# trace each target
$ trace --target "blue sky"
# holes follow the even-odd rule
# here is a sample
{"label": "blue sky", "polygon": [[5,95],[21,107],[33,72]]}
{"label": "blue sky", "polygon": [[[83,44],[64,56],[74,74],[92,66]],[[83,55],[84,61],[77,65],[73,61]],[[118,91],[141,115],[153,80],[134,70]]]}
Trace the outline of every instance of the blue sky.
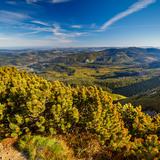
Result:
{"label": "blue sky", "polygon": [[0,11],[0,48],[15,47],[97,47],[101,46],[112,47],[141,46],[147,46],[160,47],[160,0],[1,0]]}

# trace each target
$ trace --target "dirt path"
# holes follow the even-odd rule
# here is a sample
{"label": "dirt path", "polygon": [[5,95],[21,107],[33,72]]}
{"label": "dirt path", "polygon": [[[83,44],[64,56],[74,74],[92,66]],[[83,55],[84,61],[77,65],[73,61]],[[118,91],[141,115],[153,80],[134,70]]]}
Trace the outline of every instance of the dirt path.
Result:
{"label": "dirt path", "polygon": [[24,156],[13,147],[13,145],[15,141],[16,140],[12,138],[8,138],[4,140],[0,143],[0,160],[27,160]]}

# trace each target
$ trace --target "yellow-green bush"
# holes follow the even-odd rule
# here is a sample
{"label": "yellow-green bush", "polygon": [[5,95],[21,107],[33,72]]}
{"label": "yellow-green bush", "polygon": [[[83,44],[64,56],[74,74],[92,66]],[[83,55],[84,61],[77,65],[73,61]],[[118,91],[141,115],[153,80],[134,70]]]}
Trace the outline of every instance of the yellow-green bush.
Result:
{"label": "yellow-green bush", "polygon": [[[113,104],[111,95],[104,91],[93,86],[91,87],[74,87],[67,86],[60,82],[56,81],[52,83],[34,74],[30,74],[23,71],[19,71],[15,68],[9,67],[1,67],[0,70],[0,134],[1,138],[6,137],[19,137],[23,135],[50,135],[61,134],[66,135],[71,133],[80,134],[85,132],[95,135],[101,144],[114,153],[121,153],[124,157],[133,156],[137,158],[142,157],[139,152],[139,151],[147,157],[156,158],[159,156],[159,146],[160,116],[151,117],[143,112],[141,111],[141,107],[134,107],[129,104],[123,106],[120,104]],[[149,140],[150,136],[155,141],[156,145],[152,145]]]}

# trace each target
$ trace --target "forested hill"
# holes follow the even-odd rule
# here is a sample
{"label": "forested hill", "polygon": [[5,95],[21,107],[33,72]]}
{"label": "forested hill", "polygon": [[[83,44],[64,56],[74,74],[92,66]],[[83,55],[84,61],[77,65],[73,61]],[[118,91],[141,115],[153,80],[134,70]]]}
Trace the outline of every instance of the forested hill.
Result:
{"label": "forested hill", "polygon": [[160,88],[158,85],[156,88],[152,89],[149,90],[149,89],[146,91],[138,94],[134,96],[133,96],[121,101],[123,103],[127,103],[129,102],[135,105],[142,105],[143,109],[143,110],[148,111],[152,111],[154,114],[155,110],[158,114],[160,111]]}
{"label": "forested hill", "polygon": [[[82,158],[90,159],[93,158],[98,160],[98,158],[105,159],[132,159],[146,159],[150,160],[155,159],[160,159],[160,143],[159,139],[160,123],[160,115],[156,115],[152,117],[142,112],[140,107],[134,107],[130,104],[123,105],[119,104],[113,104],[112,99],[112,94],[103,91],[94,86],[90,87],[85,87],[81,86],[73,87],[67,86],[58,81],[50,82],[34,74],[28,73],[23,71],[19,71],[15,68],[9,67],[1,67],[0,72],[0,138],[15,137],[23,140],[19,142],[22,150],[27,152],[29,157],[34,157],[36,153],[46,156],[45,152],[52,154],[55,150],[49,150],[49,149],[55,141],[46,142],[46,138],[31,138],[32,136],[39,135],[47,137],[63,137],[63,139],[73,152],[75,159]],[[49,147],[47,151],[42,147],[39,152],[33,148],[43,144],[42,143]],[[63,151],[63,146],[59,150]],[[28,138],[24,138],[23,136],[28,136]],[[93,152],[89,152],[91,148]]]}

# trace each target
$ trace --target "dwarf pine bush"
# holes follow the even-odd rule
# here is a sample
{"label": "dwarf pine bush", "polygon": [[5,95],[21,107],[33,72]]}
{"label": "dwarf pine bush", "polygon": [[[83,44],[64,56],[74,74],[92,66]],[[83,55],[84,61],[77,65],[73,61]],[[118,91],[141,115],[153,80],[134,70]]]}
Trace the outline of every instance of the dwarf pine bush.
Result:
{"label": "dwarf pine bush", "polygon": [[58,81],[50,82],[34,74],[28,73],[24,71],[19,71],[13,67],[1,67],[0,70],[0,134],[1,138],[10,137],[20,137],[24,135],[42,135],[49,136],[59,134],[66,135],[72,133],[80,134],[83,132],[94,134],[102,145],[107,147],[111,152],[118,152],[124,155],[124,157],[130,156],[134,156],[139,159],[144,158],[149,159],[160,158],[159,152],[160,148],[159,134],[160,128],[160,116],[151,117],[143,112],[141,111],[141,107],[135,107],[130,104],[123,105],[119,104],[113,104],[111,95],[101,89],[97,89],[95,86],[87,87],[80,86],[75,88],[65,85]]}

